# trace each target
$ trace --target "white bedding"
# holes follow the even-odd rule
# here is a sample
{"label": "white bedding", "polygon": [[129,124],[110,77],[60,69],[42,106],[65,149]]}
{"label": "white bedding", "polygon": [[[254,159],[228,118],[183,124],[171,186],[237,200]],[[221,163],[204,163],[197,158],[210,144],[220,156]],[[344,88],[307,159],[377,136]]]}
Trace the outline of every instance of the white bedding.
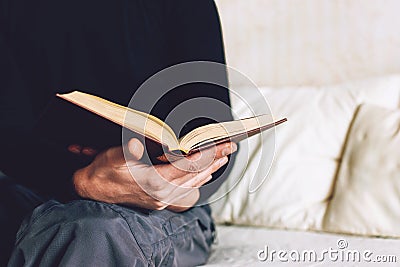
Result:
{"label": "white bedding", "polygon": [[[206,266],[230,266],[228,267],[240,266],[324,266],[398,266],[400,261],[400,240],[394,239],[373,238],[310,232],[306,232],[249,227],[225,226],[217,226],[218,238],[218,242],[214,247],[212,254]],[[324,250],[331,248],[340,251],[338,247],[338,240],[345,240],[349,246],[342,251],[347,252],[351,250],[356,250],[363,254],[366,249],[372,252],[371,259],[375,259],[375,256],[384,255],[384,256],[393,255],[397,257],[397,263],[383,263],[379,264],[375,262],[366,263],[362,258],[360,262],[331,262],[327,256],[325,262],[299,262],[295,264],[292,262],[283,263],[276,260],[272,262],[268,260],[264,262],[259,261],[256,253],[267,245],[269,249],[290,251],[297,250],[301,253],[305,250],[315,250],[319,256]]]}

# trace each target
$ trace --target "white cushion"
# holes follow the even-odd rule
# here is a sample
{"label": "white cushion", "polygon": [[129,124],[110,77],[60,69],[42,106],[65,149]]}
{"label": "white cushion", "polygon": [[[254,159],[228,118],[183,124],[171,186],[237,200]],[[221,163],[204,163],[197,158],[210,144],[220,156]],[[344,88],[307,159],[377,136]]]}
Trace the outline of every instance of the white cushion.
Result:
{"label": "white cushion", "polygon": [[[263,177],[258,177],[257,166],[265,160],[268,164],[267,157],[261,155],[260,145],[270,143],[272,132],[260,138],[253,138],[249,140],[250,148],[249,154],[244,150],[238,152],[238,160],[229,178],[220,189],[217,195],[223,195],[229,192],[225,197],[213,203],[214,216],[217,222],[299,229],[321,229],[323,219],[332,190],[335,174],[337,170],[341,152],[349,126],[358,105],[364,102],[373,103],[388,107],[397,107],[399,103],[400,81],[400,76],[389,76],[333,86],[315,88],[311,87],[295,88],[260,88],[262,93],[268,101],[275,118],[287,117],[289,122],[276,128],[276,150],[274,162],[268,178],[255,193],[249,193],[249,185],[251,180],[261,181]],[[245,98],[256,111],[263,109],[264,102],[254,96],[254,91],[244,88],[236,90],[238,94]],[[249,116],[248,107],[233,97],[233,111],[243,117]],[[243,172],[244,176],[239,185],[230,190]],[[247,168],[241,163],[249,159]],[[261,166],[265,169],[269,166]]]}
{"label": "white cushion", "polygon": [[358,112],[349,135],[339,173],[334,196],[328,207],[324,228],[329,231],[368,235],[393,236],[400,237],[400,110],[391,110],[369,105],[363,105]]}

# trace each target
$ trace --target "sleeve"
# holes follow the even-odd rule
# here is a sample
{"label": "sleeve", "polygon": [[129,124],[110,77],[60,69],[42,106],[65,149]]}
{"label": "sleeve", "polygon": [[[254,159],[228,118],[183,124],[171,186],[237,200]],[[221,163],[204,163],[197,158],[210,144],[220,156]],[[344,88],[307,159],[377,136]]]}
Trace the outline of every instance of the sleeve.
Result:
{"label": "sleeve", "polygon": [[43,196],[52,197],[62,200],[74,198],[71,179],[74,171],[86,165],[87,163],[86,159],[80,158],[57,146],[42,139],[41,136],[35,136],[33,129],[35,119],[33,111],[34,105],[34,92],[32,92],[26,87],[20,74],[16,63],[12,56],[12,52],[7,43],[4,34],[0,33],[0,130],[1,134],[0,143],[0,169],[3,173],[43,195]]}
{"label": "sleeve", "polygon": [[[225,64],[225,58],[222,33],[220,21],[217,9],[213,0],[194,0],[190,1],[184,0],[176,3],[168,20],[171,21],[169,33],[169,42],[172,46],[169,50],[173,51],[171,54],[173,64],[197,61],[208,61]],[[204,104],[196,112],[196,118],[188,123],[181,134],[184,134],[197,127],[216,121],[226,121],[233,120],[230,101],[226,68],[219,73],[219,80],[223,81],[223,87],[208,83],[195,83],[183,86],[175,96],[180,102],[196,98],[206,98],[217,101],[204,101]],[[228,165],[213,175],[212,186],[206,186],[201,189],[201,197],[199,202],[204,202],[215,192],[226,179],[233,165],[234,156],[232,156]],[[220,103],[215,105],[211,103]],[[210,119],[210,111],[212,115]]]}

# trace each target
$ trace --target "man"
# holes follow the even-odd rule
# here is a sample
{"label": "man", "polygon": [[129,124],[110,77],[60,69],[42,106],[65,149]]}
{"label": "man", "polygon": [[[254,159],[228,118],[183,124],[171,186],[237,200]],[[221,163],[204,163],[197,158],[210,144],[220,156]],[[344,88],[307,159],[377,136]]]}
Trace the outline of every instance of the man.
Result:
{"label": "man", "polygon": [[[228,143],[192,156],[176,165],[171,164],[152,166],[141,163],[144,147],[136,138],[121,145],[121,139],[98,153],[83,144],[71,144],[68,149],[38,134],[33,130],[55,94],[78,89],[127,105],[131,97],[144,81],[159,71],[182,62],[201,61],[225,62],[219,20],[214,2],[210,0],[189,1],[185,0],[156,1],[150,0],[120,0],[56,1],[0,0],[0,67],[1,152],[0,170],[8,176],[0,180],[1,259],[5,264],[15,242],[9,266],[159,266],[192,266],[204,263],[207,259],[214,234],[214,230],[209,207],[205,205],[192,208],[200,198],[204,199],[217,188],[202,195],[197,188],[210,180],[212,174],[221,183],[227,173],[223,167],[227,162],[227,156],[236,150],[236,145]],[[204,97],[218,100],[223,105],[230,105],[227,89],[211,84],[198,83],[179,87],[168,93],[159,88],[154,92],[162,97],[150,111],[163,120],[178,105],[191,99]],[[212,121],[200,109],[194,119],[183,126],[181,134]],[[213,119],[221,121],[232,119],[230,111],[213,107]],[[190,189],[175,195],[173,189],[159,184],[159,180]],[[77,130],[83,133],[89,130],[90,125],[76,124]],[[151,192],[144,192],[138,181],[147,181]],[[16,237],[16,232],[25,215],[27,216]],[[210,107],[205,106],[204,111],[210,112]],[[128,153],[124,157],[122,145]]]}

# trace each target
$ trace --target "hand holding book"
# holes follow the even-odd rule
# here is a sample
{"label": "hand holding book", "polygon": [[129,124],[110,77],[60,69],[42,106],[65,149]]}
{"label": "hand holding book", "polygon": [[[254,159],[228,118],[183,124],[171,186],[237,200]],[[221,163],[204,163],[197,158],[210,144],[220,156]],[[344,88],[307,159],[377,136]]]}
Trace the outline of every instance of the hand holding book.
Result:
{"label": "hand holding book", "polygon": [[213,148],[210,148],[181,159],[173,163],[153,166],[147,165],[140,161],[144,151],[142,143],[136,139],[131,139],[126,146],[129,155],[128,159],[124,154],[122,146],[111,148],[99,154],[90,165],[76,172],[73,179],[76,191],[82,198],[88,198],[109,203],[116,203],[153,210],[160,210],[166,208],[178,212],[183,211],[193,206],[199,198],[199,192],[198,188],[210,180],[212,174],[228,162],[227,156],[237,150],[236,145],[232,143],[221,144]]}

